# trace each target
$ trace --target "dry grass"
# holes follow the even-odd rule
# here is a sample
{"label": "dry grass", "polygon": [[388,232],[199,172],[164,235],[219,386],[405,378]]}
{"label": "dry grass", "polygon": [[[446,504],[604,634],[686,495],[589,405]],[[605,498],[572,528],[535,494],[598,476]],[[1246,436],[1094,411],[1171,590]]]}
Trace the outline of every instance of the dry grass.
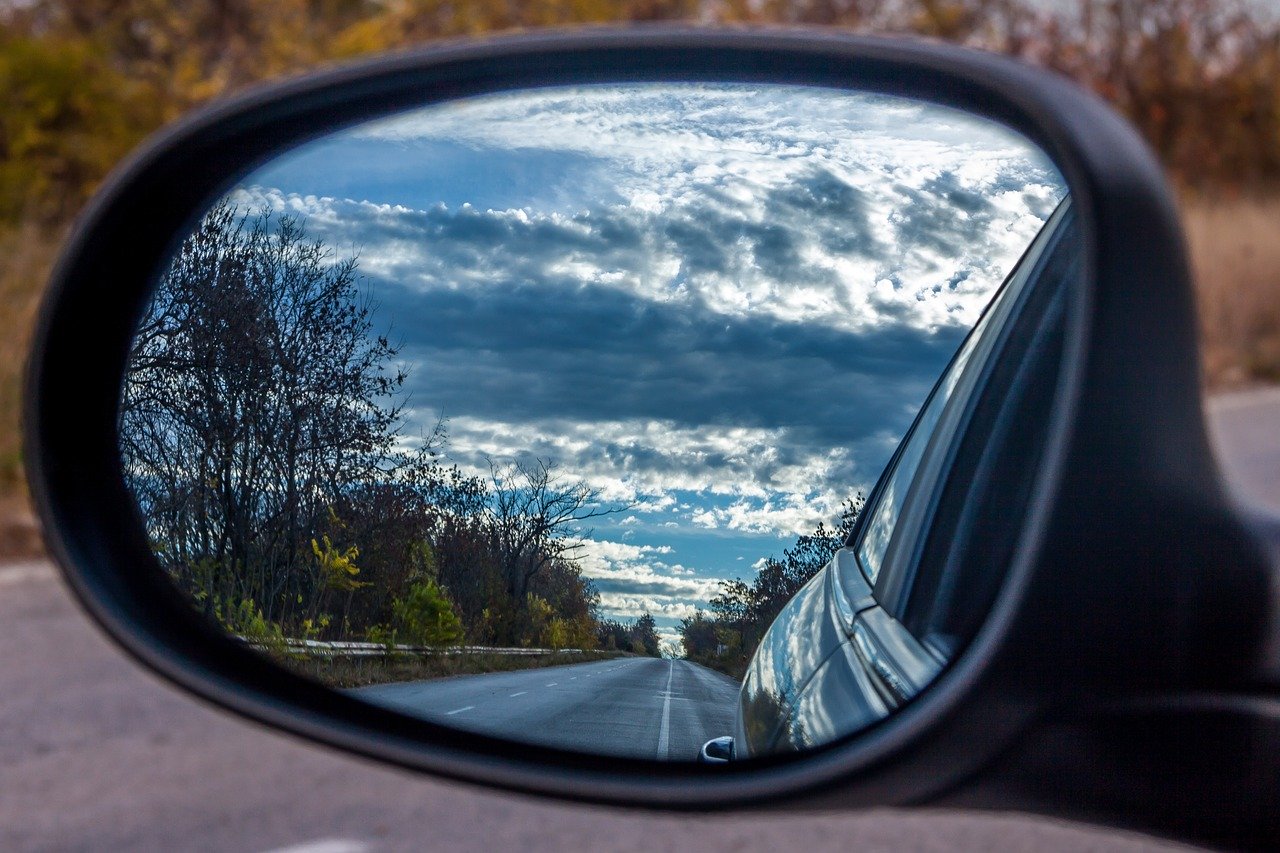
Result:
{"label": "dry grass", "polygon": [[334,688],[351,688],[387,683],[445,678],[452,676],[535,669],[633,656],[629,653],[613,651],[585,651],[587,652],[523,656],[485,654],[431,655],[422,656],[402,655],[385,657],[349,658],[300,657],[287,655],[270,655],[273,660],[298,674]]}
{"label": "dry grass", "polygon": [[0,233],[0,556],[25,556],[38,554],[41,549],[40,538],[28,506],[23,475],[20,430],[22,372],[40,292],[56,253],[57,240],[28,225]]}
{"label": "dry grass", "polygon": [[1190,202],[1184,205],[1184,222],[1188,232],[1197,283],[1205,380],[1211,391],[1257,384],[1280,382],[1280,199],[1221,202]]}

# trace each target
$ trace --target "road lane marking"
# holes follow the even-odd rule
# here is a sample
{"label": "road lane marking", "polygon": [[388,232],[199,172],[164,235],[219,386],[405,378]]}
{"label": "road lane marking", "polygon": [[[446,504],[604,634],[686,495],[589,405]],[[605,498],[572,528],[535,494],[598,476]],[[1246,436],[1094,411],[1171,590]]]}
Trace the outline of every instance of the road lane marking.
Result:
{"label": "road lane marking", "polygon": [[552,682],[545,685],[547,687],[552,687],[557,686],[558,682]]}
{"label": "road lane marking", "polygon": [[47,563],[30,562],[32,563],[19,563],[15,565],[0,567],[0,586],[31,581],[52,581],[56,576],[56,571]]}
{"label": "road lane marking", "polygon": [[509,695],[511,696],[509,697],[515,697],[527,694],[529,692],[527,691],[520,691]]}
{"label": "road lane marking", "polygon": [[372,849],[371,845],[363,841],[349,839],[325,838],[274,849],[268,853],[363,853]]}
{"label": "road lane marking", "polygon": [[657,748],[657,759],[665,761],[669,759],[669,739],[671,699],[670,692],[671,683],[674,670],[674,660],[670,660],[669,665],[669,671],[665,694],[662,716]]}
{"label": "road lane marking", "polygon": [[453,715],[474,709],[475,706],[467,706],[460,708],[447,712],[446,711],[446,715]]}

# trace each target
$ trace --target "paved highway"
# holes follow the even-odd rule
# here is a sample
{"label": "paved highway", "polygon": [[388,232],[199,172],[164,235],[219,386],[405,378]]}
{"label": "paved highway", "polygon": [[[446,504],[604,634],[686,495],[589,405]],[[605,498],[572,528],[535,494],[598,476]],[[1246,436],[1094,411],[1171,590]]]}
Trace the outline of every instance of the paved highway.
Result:
{"label": "paved highway", "polygon": [[1242,501],[1280,511],[1280,387],[1236,392],[1215,397],[1210,404],[1210,424],[1212,437],[1219,450],[1219,460],[1228,485]]}
{"label": "paved highway", "polygon": [[652,853],[696,851],[831,850],[989,851],[999,849],[1140,851],[1159,848],[1150,839],[1012,815],[880,810],[838,815],[666,815],[568,805],[487,791],[380,766],[278,734],[206,706],[162,682],[127,659],[85,620],[46,563],[0,565],[0,851],[288,851],[292,853],[381,853],[385,851],[624,851]]}
{"label": "paved highway", "polygon": [[[1138,851],[1184,849],[1138,836],[1013,815],[889,810],[827,815],[662,815],[567,805],[491,792],[382,767],[263,729],[201,704],[140,669],[104,639],[77,610],[47,563],[0,564],[0,850],[129,850],[290,851],[294,853],[367,853],[404,850],[641,851],[843,850],[982,851],[1001,849]],[[1280,391],[1220,397],[1211,409],[1227,475],[1241,497],[1279,507],[1280,437]]]}
{"label": "paved highway", "polygon": [[625,658],[551,668],[382,685],[351,691],[361,698],[410,714],[476,732],[587,752],[663,760],[694,760],[700,746],[712,737],[730,734],[740,684],[724,675],[687,661],[648,658]]}

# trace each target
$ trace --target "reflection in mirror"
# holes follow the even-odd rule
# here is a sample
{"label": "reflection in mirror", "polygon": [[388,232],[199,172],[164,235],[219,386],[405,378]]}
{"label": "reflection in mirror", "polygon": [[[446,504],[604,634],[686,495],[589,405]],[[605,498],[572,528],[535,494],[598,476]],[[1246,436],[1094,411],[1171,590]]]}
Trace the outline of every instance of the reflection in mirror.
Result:
{"label": "reflection in mirror", "polygon": [[[693,762],[712,738],[716,757],[802,748],[845,735],[897,708],[941,669],[954,647],[913,632],[883,598],[891,565],[909,560],[894,530],[923,529],[904,476],[872,495],[880,473],[987,304],[1066,197],[1062,178],[1041,153],[1005,129],[949,109],[864,93],[777,85],[627,84],[513,92],[427,107],[335,133],[281,155],[231,188],[199,218],[159,280],[134,342],[119,424],[123,466],[161,567],[204,618],[287,668],[369,702],[461,729],[588,752]],[[843,547],[867,496],[877,519],[860,551]],[[913,435],[956,427],[941,403]],[[951,369],[944,398],[973,392],[960,367]],[[911,472],[941,465],[916,441]],[[969,344],[956,364],[988,357]]]}

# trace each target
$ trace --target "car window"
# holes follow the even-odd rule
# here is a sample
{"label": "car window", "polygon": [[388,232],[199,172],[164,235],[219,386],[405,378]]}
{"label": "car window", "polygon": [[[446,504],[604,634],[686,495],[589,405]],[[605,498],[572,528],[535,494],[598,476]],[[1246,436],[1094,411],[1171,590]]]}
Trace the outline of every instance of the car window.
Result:
{"label": "car window", "polygon": [[884,484],[864,530],[857,552],[860,565],[869,583],[876,584],[897,520],[923,455],[928,437],[933,434],[960,375],[973,352],[976,337],[970,336],[957,355],[950,368],[914,426],[888,480]]}
{"label": "car window", "polygon": [[[946,485],[934,489],[936,507],[928,522],[928,534],[914,559],[910,593],[901,610],[905,628],[949,659],[964,639],[973,635],[982,622],[1006,572],[1017,538],[1009,520],[1017,515],[1001,508],[1024,505],[1032,485],[1056,384],[1050,377],[1063,359],[1067,283],[1081,275],[1080,231],[1070,214],[1056,228],[1031,277],[1036,284],[1028,293],[1016,322],[1009,323],[1009,335],[987,373],[1008,395],[983,395],[970,408],[966,438],[956,443],[955,462],[949,464]],[[1026,452],[991,452],[995,448],[1024,448]]]}
{"label": "car window", "polygon": [[896,614],[908,588],[918,532],[925,529],[929,508],[967,405],[1004,330],[1049,243],[1069,211],[1069,201],[1064,201],[997,293],[931,393],[872,500],[866,523],[862,526],[855,549],[860,568],[875,590],[877,601]]}

